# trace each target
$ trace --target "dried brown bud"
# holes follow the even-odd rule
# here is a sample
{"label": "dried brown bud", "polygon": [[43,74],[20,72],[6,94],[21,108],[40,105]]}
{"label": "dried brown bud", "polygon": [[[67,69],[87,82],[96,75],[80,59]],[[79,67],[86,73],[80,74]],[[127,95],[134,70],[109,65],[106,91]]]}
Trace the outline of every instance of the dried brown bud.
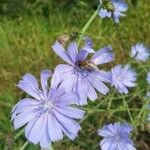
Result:
{"label": "dried brown bud", "polygon": [[13,136],[11,135],[7,135],[5,139],[6,143],[7,146],[9,150],[12,150],[13,148]]}
{"label": "dried brown bud", "polygon": [[70,39],[70,36],[68,35],[62,35],[64,36],[60,36],[60,38],[58,40],[59,43],[63,45],[67,43]]}

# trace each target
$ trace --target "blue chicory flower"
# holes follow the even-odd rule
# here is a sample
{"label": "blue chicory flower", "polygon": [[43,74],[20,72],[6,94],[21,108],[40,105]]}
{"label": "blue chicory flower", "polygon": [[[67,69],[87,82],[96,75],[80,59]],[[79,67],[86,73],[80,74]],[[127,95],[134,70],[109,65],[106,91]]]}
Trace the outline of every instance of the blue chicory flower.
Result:
{"label": "blue chicory flower", "polygon": [[137,61],[142,61],[143,62],[148,60],[150,55],[149,51],[150,50],[143,45],[145,44],[140,43],[142,44],[139,43],[137,44],[133,46],[132,45],[131,53],[131,57],[135,58]]}
{"label": "blue chicory flower", "polygon": [[128,92],[128,87],[135,87],[136,85],[135,80],[136,82],[136,74],[134,70],[130,68],[130,65],[127,65],[123,67],[120,65],[119,65],[115,66],[115,67],[111,69],[112,81],[112,86],[113,86],[117,89],[119,93],[123,93],[127,94]]}
{"label": "blue chicory flower", "polygon": [[[54,78],[53,76],[52,82],[56,82],[60,83],[60,79],[62,83],[60,86],[64,88],[66,92],[74,91],[78,93],[80,99],[78,104],[81,105],[87,104],[87,97],[91,100],[96,100],[98,97],[96,92],[95,89],[99,91],[101,93],[105,95],[106,95],[109,90],[108,87],[102,82],[111,83],[111,74],[102,70],[99,70],[97,66],[98,65],[104,64],[110,62],[114,60],[114,55],[112,52],[112,48],[108,46],[101,49],[96,52],[92,49],[92,40],[87,37],[85,37],[86,43],[84,47],[78,52],[78,47],[76,43],[74,42],[70,43],[66,51],[63,47],[59,42],[56,42],[52,47],[55,53],[60,57],[66,62],[69,64],[62,64],[57,66],[54,73]],[[94,53],[94,54],[89,60],[87,57],[89,53]]]}
{"label": "blue chicory flower", "polygon": [[113,17],[115,23],[119,23],[119,18],[125,16],[124,12],[128,9],[128,5],[123,1],[125,0],[112,0],[110,1],[103,1],[102,3],[102,7],[99,12],[99,16],[102,18],[109,17],[107,18]]}
{"label": "blue chicory flower", "polygon": [[129,136],[132,130],[132,129],[129,125],[125,123],[121,123],[117,122],[117,123],[105,125],[103,128],[98,130],[98,134],[103,137],[105,138],[100,142],[100,146],[102,150],[136,150],[134,146],[133,142],[130,138]]}
{"label": "blue chicory flower", "polygon": [[66,94],[63,89],[62,89],[58,87],[54,89],[50,88],[49,87],[48,80],[52,75],[52,73],[48,70],[43,70],[41,73],[41,85],[42,89],[38,88],[38,83],[35,77],[30,74],[25,74],[22,79],[17,86],[21,89],[26,92],[34,98],[25,98],[23,99],[15,105],[12,111],[12,120],[14,124],[14,128],[15,130],[25,125],[26,125],[25,130],[25,135],[28,141],[34,144],[38,144],[39,143],[42,148],[50,148],[52,142],[54,142],[63,139],[63,133],[67,136],[72,140],[76,138],[79,131],[81,129],[80,126],[74,119],[80,119],[84,116],[84,111],[81,110],[70,106],[71,104],[75,104],[78,99],[78,95],[73,92],[68,93]]}
{"label": "blue chicory flower", "polygon": [[147,81],[149,85],[150,83],[150,72],[148,72],[147,77]]}

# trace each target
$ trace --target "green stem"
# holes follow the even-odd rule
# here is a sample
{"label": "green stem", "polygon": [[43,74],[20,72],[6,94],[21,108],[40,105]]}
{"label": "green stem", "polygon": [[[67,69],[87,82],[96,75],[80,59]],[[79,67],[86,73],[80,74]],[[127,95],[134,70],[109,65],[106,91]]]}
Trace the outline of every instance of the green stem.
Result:
{"label": "green stem", "polygon": [[123,101],[126,108],[131,121],[131,122],[134,127],[134,124],[135,126],[134,121],[129,108],[128,105],[128,104],[125,98],[124,99],[124,95],[122,95]]}
{"label": "green stem", "polygon": [[21,136],[24,132],[24,129],[21,130],[15,135],[14,140],[18,140],[16,139]]}
{"label": "green stem", "polygon": [[[115,92],[112,93],[112,95],[110,95],[108,97],[107,96],[105,100],[102,101],[94,108],[94,110],[99,108],[104,101],[105,102],[107,101],[114,96]],[[80,124],[83,122],[90,116],[91,113],[93,112],[89,110],[88,108],[84,108],[88,113],[82,120],[79,121]],[[92,110],[93,110],[93,109]]]}
{"label": "green stem", "polygon": [[142,113],[146,110],[149,103],[149,100],[147,100],[140,111],[137,118],[140,119],[142,115]]}
{"label": "green stem", "polygon": [[139,61],[134,60],[132,61],[139,64],[139,67],[140,65],[147,74],[148,72],[148,71],[145,66],[146,65],[144,65]]}
{"label": "green stem", "polygon": [[28,145],[28,141],[26,141],[24,145],[20,148],[20,150],[24,150],[27,145]]}
{"label": "green stem", "polygon": [[81,31],[78,42],[78,46],[79,45],[85,33],[93,21],[96,17],[100,9],[101,5],[99,4],[97,9],[88,21],[85,25]]}
{"label": "green stem", "polygon": [[[90,112],[88,113],[102,112],[110,112],[112,113],[125,111],[128,109],[104,109],[90,108],[91,109],[87,108],[83,108],[83,110]],[[141,109],[130,109],[130,111],[138,111]]]}
{"label": "green stem", "polygon": [[51,145],[51,149],[49,150],[54,150],[52,146]]}
{"label": "green stem", "polygon": [[139,65],[141,65],[143,69],[147,74],[148,72],[144,65],[139,61],[138,60]]}

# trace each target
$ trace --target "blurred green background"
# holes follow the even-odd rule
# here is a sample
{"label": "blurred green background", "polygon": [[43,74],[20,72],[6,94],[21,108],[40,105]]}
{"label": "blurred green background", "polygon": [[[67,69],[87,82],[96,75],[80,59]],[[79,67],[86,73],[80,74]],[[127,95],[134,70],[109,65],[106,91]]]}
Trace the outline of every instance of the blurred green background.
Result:
{"label": "blurred green background", "polygon": [[[10,113],[13,106],[20,99],[26,95],[15,87],[16,84],[26,72],[31,73],[38,77],[42,69],[53,69],[57,64],[62,62],[52,51],[51,46],[60,36],[68,34],[73,34],[74,31],[80,31],[97,7],[99,1],[93,0],[0,0],[0,150],[21,150],[25,149],[28,150],[40,149],[39,147],[31,144],[25,145],[26,140],[23,135],[15,136],[20,131],[13,131],[12,123],[10,120]],[[110,45],[113,47],[116,57],[116,61],[112,64],[107,65],[107,69],[118,63],[130,63],[138,73],[138,86],[130,91],[130,93],[122,98],[116,91],[112,89],[109,95],[100,99],[95,102],[89,102],[89,105],[84,108],[87,112],[84,120],[81,124],[82,128],[78,138],[73,142],[66,138],[62,141],[54,143],[54,150],[95,150],[99,149],[99,145],[100,137],[97,136],[97,129],[106,123],[118,121],[126,121],[130,123],[134,126],[134,131],[132,136],[138,150],[150,150],[150,124],[146,122],[147,110],[147,99],[143,98],[148,88],[145,78],[146,78],[146,73],[150,68],[150,61],[143,64],[138,64],[129,57],[131,46],[138,42],[142,42],[150,47],[150,0],[128,0],[129,8],[126,18],[122,18],[119,25],[115,25],[112,21],[106,19],[102,21],[98,16],[91,26],[86,34],[92,38],[94,42],[94,48],[97,49],[103,46]],[[125,104],[123,99],[126,99],[127,105]]]}

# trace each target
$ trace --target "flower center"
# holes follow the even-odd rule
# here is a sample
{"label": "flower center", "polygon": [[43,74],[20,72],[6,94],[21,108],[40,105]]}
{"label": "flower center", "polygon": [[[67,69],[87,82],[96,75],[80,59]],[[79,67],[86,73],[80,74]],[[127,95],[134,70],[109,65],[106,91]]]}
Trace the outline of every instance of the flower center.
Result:
{"label": "flower center", "polygon": [[38,110],[39,108],[40,114],[46,113],[47,114],[51,113],[53,107],[53,103],[52,105],[51,101],[46,101],[48,102],[43,102],[40,104]]}
{"label": "flower center", "polygon": [[122,81],[123,80],[122,76],[118,76],[117,79],[118,81]]}
{"label": "flower center", "polygon": [[88,76],[88,73],[93,70],[98,68],[97,67],[97,66],[89,60],[83,60],[85,61],[81,61],[77,62],[77,63],[74,69],[75,69],[75,74],[76,74],[80,77],[84,78],[84,77]]}
{"label": "flower center", "polygon": [[115,140],[118,142],[120,141],[120,137],[119,134],[116,134]]}
{"label": "flower center", "polygon": [[75,72],[74,73],[80,77],[83,78],[87,76],[88,76],[88,72],[85,68],[81,68],[78,66],[75,67]]}
{"label": "flower center", "polygon": [[43,108],[48,109],[52,107],[53,106],[51,102],[49,101],[47,102],[43,105]]}

